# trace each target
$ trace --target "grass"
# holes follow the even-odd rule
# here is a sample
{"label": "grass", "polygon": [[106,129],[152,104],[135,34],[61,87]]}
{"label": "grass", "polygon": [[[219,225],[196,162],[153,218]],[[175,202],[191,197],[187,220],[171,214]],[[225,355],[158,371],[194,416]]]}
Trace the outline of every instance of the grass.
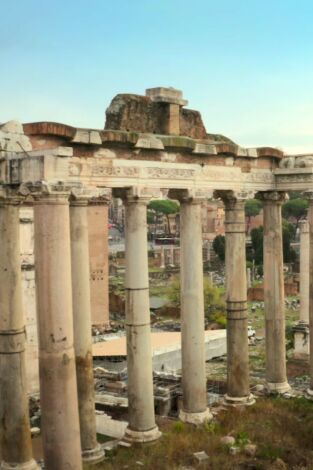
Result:
{"label": "grass", "polygon": [[[180,470],[185,466],[196,467],[196,463],[193,456],[194,452],[205,451],[209,457],[208,461],[197,467],[218,470],[230,470],[252,468],[261,470],[270,469],[273,462],[278,458],[284,461],[287,469],[308,470],[313,469],[313,403],[303,399],[294,399],[269,398],[258,400],[254,406],[241,409],[229,409],[225,411],[221,411],[213,422],[197,428],[177,421],[162,420],[158,423],[163,434],[160,440],[153,444],[126,448],[117,448],[107,453],[107,460],[101,464],[91,467],[95,470],[130,469],[143,468],[149,470]],[[236,440],[236,444],[241,450],[238,455],[230,455],[228,447],[221,444],[220,439],[226,435],[232,435]],[[247,457],[242,450],[245,445],[250,442],[257,445],[256,457]],[[142,462],[142,466],[135,462]]]}

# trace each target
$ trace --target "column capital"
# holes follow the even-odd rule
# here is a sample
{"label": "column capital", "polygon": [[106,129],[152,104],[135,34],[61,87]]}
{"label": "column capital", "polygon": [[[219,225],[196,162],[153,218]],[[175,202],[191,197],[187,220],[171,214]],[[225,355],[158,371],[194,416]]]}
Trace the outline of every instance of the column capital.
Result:
{"label": "column capital", "polygon": [[135,186],[127,188],[114,188],[112,192],[113,197],[119,198],[123,200],[124,204],[132,203],[143,204],[148,204],[152,198],[159,199],[161,195],[161,193],[159,189]]}
{"label": "column capital", "polygon": [[263,192],[259,192],[256,194],[256,198],[264,202],[264,203],[281,204],[288,200],[288,196],[286,192],[278,191],[261,191]]}
{"label": "column capital", "polygon": [[8,185],[2,184],[4,185],[0,185],[0,205],[19,205],[23,202],[25,198],[25,194],[23,194],[23,192],[20,186],[14,186]]}
{"label": "column capital", "polygon": [[42,202],[50,204],[58,203],[68,203],[69,198],[73,187],[73,183],[69,183],[64,181],[51,182],[43,181],[24,183],[21,186],[21,190],[24,195],[32,197],[37,204]]}
{"label": "column capital", "polygon": [[207,190],[202,190],[191,188],[186,188],[184,189],[170,189],[168,192],[168,197],[171,199],[177,200],[181,203],[200,204],[213,197],[213,191]]}
{"label": "column capital", "polygon": [[70,202],[71,206],[78,206],[97,205],[108,205],[110,201],[111,190],[107,188],[104,189],[86,186],[82,184],[77,185],[71,188],[70,197]]}
{"label": "column capital", "polygon": [[303,197],[309,201],[309,203],[312,203],[313,199],[313,191],[306,191],[303,193]]}
{"label": "column capital", "polygon": [[235,207],[238,203],[244,205],[247,200],[249,199],[253,199],[255,196],[255,192],[253,191],[237,190],[239,191],[229,190],[217,190],[215,191],[214,192],[214,197],[223,201],[226,209],[231,210],[235,208]]}

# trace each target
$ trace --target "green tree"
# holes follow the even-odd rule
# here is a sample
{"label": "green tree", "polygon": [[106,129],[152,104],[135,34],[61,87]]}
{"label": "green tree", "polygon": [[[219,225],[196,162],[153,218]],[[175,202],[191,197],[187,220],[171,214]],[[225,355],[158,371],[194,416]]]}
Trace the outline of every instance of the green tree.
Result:
{"label": "green tree", "polygon": [[221,261],[225,261],[225,236],[221,235],[217,235],[213,241],[213,247],[214,251],[217,255]]}
{"label": "green tree", "polygon": [[[296,254],[294,250],[291,246],[291,242],[294,237],[296,229],[295,226],[287,221],[283,220],[282,229],[283,253],[284,262],[286,263],[295,262]],[[251,230],[251,239],[253,251],[253,257],[255,261],[256,265],[263,265],[263,239],[264,235],[263,226],[259,227]]]}
{"label": "green tree", "polygon": [[250,234],[253,252],[253,258],[255,262],[256,265],[262,265],[263,263],[263,226],[260,226],[260,227],[252,229]]}
{"label": "green tree", "polygon": [[251,220],[251,218],[256,216],[260,213],[263,206],[261,201],[256,199],[251,199],[247,201],[245,205],[245,215],[247,219],[247,234],[249,231]]}
{"label": "green tree", "polygon": [[177,202],[170,200],[155,200],[150,202],[148,209],[155,211],[157,213],[161,214],[165,216],[167,220],[168,233],[171,234],[170,223],[169,215],[178,213],[179,211],[179,205]]}
{"label": "green tree", "polygon": [[282,214],[285,219],[295,219],[296,221],[296,227],[298,227],[299,221],[307,215],[308,203],[306,199],[297,197],[299,198],[290,199],[290,200],[283,204],[282,209]]}
{"label": "green tree", "polygon": [[148,210],[147,211],[147,223],[150,224],[156,223],[155,222],[156,215],[154,211]]}
{"label": "green tree", "polygon": [[[221,325],[225,327],[226,323],[225,314],[226,309],[225,302],[222,295],[220,291],[217,287],[213,286],[207,278],[204,278],[204,304],[205,314],[207,318],[211,321],[215,321]],[[171,303],[178,307],[180,306],[180,278],[174,278],[168,288],[167,292],[167,296]]]}
{"label": "green tree", "polygon": [[291,247],[291,241],[294,239],[296,231],[296,226],[293,224],[285,220],[283,220],[283,250],[284,262],[289,263],[294,262],[296,259],[296,254],[295,250]]}

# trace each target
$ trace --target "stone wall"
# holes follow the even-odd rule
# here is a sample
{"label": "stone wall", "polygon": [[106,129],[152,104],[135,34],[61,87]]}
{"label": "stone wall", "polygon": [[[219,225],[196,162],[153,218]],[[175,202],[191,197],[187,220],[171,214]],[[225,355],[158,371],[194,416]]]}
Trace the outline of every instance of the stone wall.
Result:
{"label": "stone wall", "polygon": [[[264,290],[263,285],[259,285],[261,286],[254,287],[250,287],[248,290],[248,296],[247,294],[248,301],[263,301],[264,299]],[[284,284],[284,288],[285,296],[298,295],[299,293],[299,287],[298,283],[291,283],[289,282]]]}
{"label": "stone wall", "polygon": [[[166,103],[155,102],[146,96],[131,94],[119,94],[114,97],[106,111],[106,116],[105,129],[158,134],[166,134],[166,124],[168,116],[168,107]],[[205,139],[207,135],[200,113],[193,110],[180,108],[180,135],[186,136],[196,139]]]}

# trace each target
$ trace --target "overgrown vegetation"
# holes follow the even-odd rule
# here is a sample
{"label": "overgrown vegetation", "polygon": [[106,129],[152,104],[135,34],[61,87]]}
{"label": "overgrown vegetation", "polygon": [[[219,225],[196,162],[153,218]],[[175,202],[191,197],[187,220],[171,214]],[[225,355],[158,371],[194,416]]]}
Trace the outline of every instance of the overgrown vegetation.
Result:
{"label": "overgrown vegetation", "polygon": [[[226,324],[226,307],[221,290],[216,287],[211,285],[210,281],[206,278],[204,278],[204,304],[205,316],[210,322],[214,322],[225,328]],[[172,304],[178,307],[180,306],[180,279],[175,277],[170,284],[167,290],[167,297]]]}
{"label": "overgrown vegetation", "polygon": [[[205,451],[210,458],[199,467],[204,469],[223,470],[255,469],[259,470],[278,469],[304,469],[309,470],[313,468],[313,454],[312,450],[313,434],[313,403],[304,399],[295,399],[269,398],[258,399],[255,405],[241,409],[228,409],[219,413],[216,419],[212,422],[197,428],[189,425],[161,418],[158,423],[163,434],[160,440],[152,445],[134,446],[130,448],[118,448],[106,452],[107,461],[92,467],[95,470],[131,469],[142,468],[149,470],[180,470],[184,467],[198,468],[193,453],[201,451]],[[221,436],[232,435],[235,439],[235,444],[241,451],[235,455],[230,455],[229,448],[221,443]],[[256,445],[256,454],[253,458],[246,455],[243,450],[245,445],[250,442]],[[84,470],[92,470],[87,465]]]}

